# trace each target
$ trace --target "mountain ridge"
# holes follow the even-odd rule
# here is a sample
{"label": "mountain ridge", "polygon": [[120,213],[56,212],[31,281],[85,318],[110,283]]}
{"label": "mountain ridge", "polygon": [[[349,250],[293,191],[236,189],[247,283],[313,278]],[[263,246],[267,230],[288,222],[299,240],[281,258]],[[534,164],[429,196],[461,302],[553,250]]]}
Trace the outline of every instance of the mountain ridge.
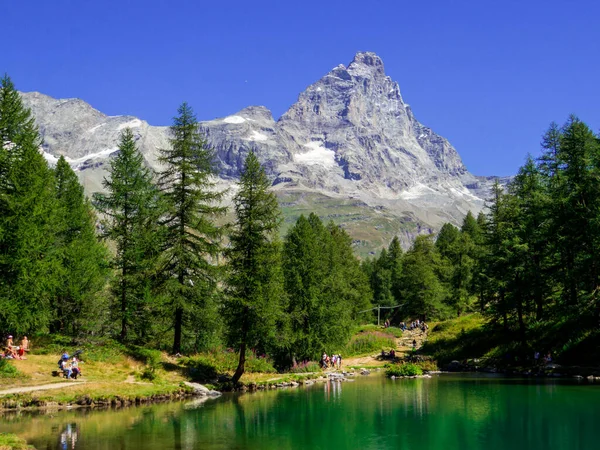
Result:
{"label": "mountain ridge", "polygon": [[[383,62],[374,52],[358,52],[348,66],[340,64],[300,93],[296,102],[276,120],[266,106],[249,106],[229,116],[198,122],[215,152],[218,172],[223,185],[235,185],[247,154],[254,150],[273,182],[273,187],[279,194],[308,192],[339,200],[358,199],[370,208],[382,208],[397,217],[408,218],[426,232],[437,229],[446,221],[459,223],[469,209],[475,213],[482,209],[493,179],[471,175],[450,142],[416,119],[410,106],[404,102],[398,84],[385,74]],[[158,169],[157,150],[169,145],[168,127],[151,125],[135,116],[107,116],[80,99],[55,99],[40,93],[22,93],[24,104],[32,110],[44,141],[42,151],[51,164],[62,154],[77,171],[88,194],[102,189],[101,181],[106,174],[106,161],[116,152],[120,132],[126,127],[131,127],[148,166]]]}

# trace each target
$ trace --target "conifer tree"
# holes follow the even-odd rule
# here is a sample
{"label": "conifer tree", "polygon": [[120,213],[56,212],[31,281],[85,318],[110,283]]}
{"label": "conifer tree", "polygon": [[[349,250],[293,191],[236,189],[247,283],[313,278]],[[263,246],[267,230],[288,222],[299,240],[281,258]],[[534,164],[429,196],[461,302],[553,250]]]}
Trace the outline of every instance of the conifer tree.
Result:
{"label": "conifer tree", "polygon": [[[62,155],[58,161],[55,170],[56,213],[57,217],[56,236],[56,252],[60,265],[60,280],[51,306],[54,314],[53,330],[63,332],[78,333],[95,309],[92,304],[107,281],[107,261],[108,255],[106,247],[98,241],[96,233],[96,218],[91,206],[76,175]],[[98,320],[95,316],[92,320]]]}
{"label": "conifer tree", "polygon": [[277,199],[273,192],[269,191],[270,183],[254,152],[250,152],[246,159],[240,180],[240,188],[234,199],[236,221],[230,237],[231,244],[226,254],[229,260],[228,297],[225,306],[225,313],[229,322],[229,334],[231,342],[239,349],[239,363],[232,380],[235,385],[244,373],[246,352],[248,346],[264,352],[277,341],[276,326],[281,314],[281,302],[283,295],[283,281],[278,230],[282,220]]}
{"label": "conifer tree", "polygon": [[220,252],[223,229],[214,222],[216,218],[225,213],[226,209],[218,204],[224,193],[217,191],[213,177],[216,173],[213,163],[214,155],[200,129],[192,109],[187,103],[182,103],[170,129],[171,134],[170,147],[160,150],[159,162],[166,168],[160,173],[159,183],[165,203],[166,211],[164,216],[165,240],[162,259],[164,263],[163,272],[167,274],[166,288],[172,301],[174,338],[172,350],[174,354],[180,353],[182,344],[182,334],[186,310],[190,310],[198,302],[209,297],[216,287],[217,279],[216,259]]}
{"label": "conifer tree", "polygon": [[108,193],[95,195],[95,205],[107,218],[103,221],[104,235],[116,244],[116,254],[112,264],[117,273],[112,284],[112,291],[114,295],[113,317],[118,321],[120,330],[119,334],[120,340],[124,342],[131,339],[130,331],[133,327],[135,333],[134,338],[138,341],[146,340],[151,329],[151,317],[156,308],[153,302],[153,297],[156,293],[157,277],[156,273],[158,257],[160,252],[161,238],[158,221],[162,212],[158,190],[153,183],[153,172],[144,165],[143,157],[137,148],[133,132],[128,128],[121,133],[118,155],[110,160],[109,177],[104,179],[103,184]]}
{"label": "conifer tree", "polygon": [[49,303],[57,286],[58,261],[55,252],[55,228],[56,224],[54,182],[54,177],[39,149],[41,142],[36,126],[29,110],[23,106],[21,99],[10,78],[5,76],[0,82],[0,166],[0,322],[4,328],[17,333],[46,330],[51,318]]}
{"label": "conifer tree", "polygon": [[402,309],[405,315],[411,317],[419,317],[425,320],[435,317],[443,317],[446,309],[443,303],[446,293],[439,276],[440,257],[430,236],[417,236],[412,248],[405,254],[401,279],[402,296],[405,303]]}

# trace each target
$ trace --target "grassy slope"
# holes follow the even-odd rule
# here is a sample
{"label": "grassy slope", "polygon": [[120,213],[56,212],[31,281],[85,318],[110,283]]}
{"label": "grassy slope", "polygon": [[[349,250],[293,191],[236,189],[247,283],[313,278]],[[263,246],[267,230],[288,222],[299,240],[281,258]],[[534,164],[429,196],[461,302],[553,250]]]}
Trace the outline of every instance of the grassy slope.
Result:
{"label": "grassy slope", "polygon": [[370,255],[389,245],[394,236],[404,237],[416,235],[419,231],[419,226],[415,218],[407,214],[395,214],[383,207],[377,208],[371,207],[357,199],[339,199],[326,196],[321,194],[308,192],[277,192],[284,219],[281,232],[283,236],[296,221],[301,214],[308,215],[312,212],[316,214],[327,224],[331,219],[336,224],[342,226],[353,239],[355,253],[362,257]]}
{"label": "grassy slope", "polygon": [[500,366],[506,365],[526,367],[533,365],[532,357],[535,350],[543,354],[550,351],[553,357],[553,362],[569,366],[583,366],[591,370],[600,366],[600,330],[590,330],[582,327],[579,318],[564,318],[531,324],[526,335],[527,346],[524,350],[519,341],[517,332],[513,330],[506,333],[499,324],[490,323],[479,314],[472,314],[438,323],[432,323],[428,339],[422,349],[423,353],[430,355],[443,365],[453,360],[463,361],[474,358],[486,358],[495,365]]}

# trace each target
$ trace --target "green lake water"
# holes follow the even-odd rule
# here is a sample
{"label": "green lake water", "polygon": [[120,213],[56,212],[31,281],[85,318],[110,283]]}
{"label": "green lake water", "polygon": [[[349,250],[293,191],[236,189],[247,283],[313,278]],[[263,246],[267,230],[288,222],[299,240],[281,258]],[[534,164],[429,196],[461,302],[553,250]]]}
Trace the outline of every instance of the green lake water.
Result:
{"label": "green lake water", "polygon": [[11,413],[0,417],[0,431],[17,433],[39,449],[358,449],[469,450],[473,449],[502,450],[600,449],[600,386],[545,380],[522,380],[498,377],[444,374],[430,379],[389,380],[379,375],[357,378],[356,382],[318,384],[305,388],[293,388],[248,394],[233,394],[201,403],[172,403],[104,411],[76,410],[48,413]]}

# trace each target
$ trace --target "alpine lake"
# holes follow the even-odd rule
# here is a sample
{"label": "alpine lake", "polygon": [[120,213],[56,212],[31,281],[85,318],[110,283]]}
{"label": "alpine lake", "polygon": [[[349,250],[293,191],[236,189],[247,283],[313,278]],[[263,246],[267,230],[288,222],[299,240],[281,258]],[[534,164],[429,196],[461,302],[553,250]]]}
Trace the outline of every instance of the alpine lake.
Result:
{"label": "alpine lake", "polygon": [[279,389],[253,393],[225,394],[217,399],[197,400],[104,410],[78,409],[63,411],[36,411],[8,412],[0,416],[0,432],[16,433],[38,449],[309,449],[389,449],[469,450],[473,449],[502,450],[600,449],[600,384],[553,379],[522,379],[476,374],[440,374],[428,379],[388,379],[379,373],[368,376],[357,375],[354,382],[329,381],[305,387]]}

